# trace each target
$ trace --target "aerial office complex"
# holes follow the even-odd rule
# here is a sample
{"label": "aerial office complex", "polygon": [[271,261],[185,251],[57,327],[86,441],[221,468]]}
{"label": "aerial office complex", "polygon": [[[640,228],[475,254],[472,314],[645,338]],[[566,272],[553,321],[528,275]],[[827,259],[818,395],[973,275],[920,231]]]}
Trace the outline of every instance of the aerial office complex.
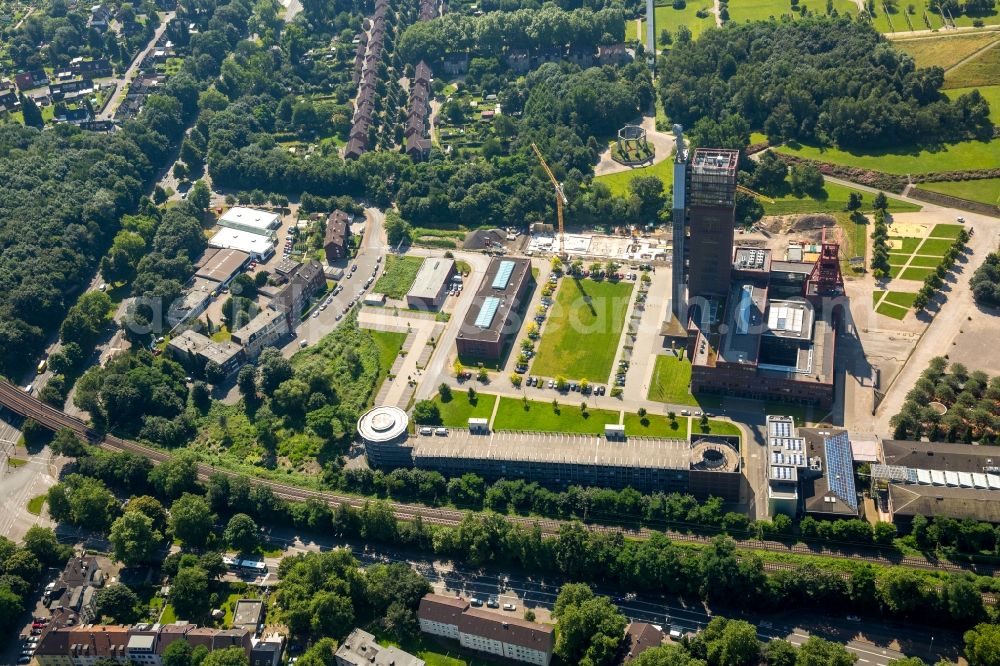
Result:
{"label": "aerial office complex", "polygon": [[682,146],[680,127],[675,127],[678,143],[675,167],[673,286],[671,318],[663,332],[675,339],[686,338],[686,352],[692,364],[691,391],[800,402],[829,406],[834,400],[834,360],[837,324],[844,304],[829,299],[844,295],[839,263],[839,244],[824,241],[816,263],[773,260],[769,249],[734,246],[738,150],[697,149],[689,159]]}
{"label": "aerial office complex", "polygon": [[530,260],[522,258],[494,258],[490,263],[456,339],[458,353],[462,356],[499,360],[508,342],[512,341],[520,326],[518,310],[523,307],[530,288],[534,283]]}

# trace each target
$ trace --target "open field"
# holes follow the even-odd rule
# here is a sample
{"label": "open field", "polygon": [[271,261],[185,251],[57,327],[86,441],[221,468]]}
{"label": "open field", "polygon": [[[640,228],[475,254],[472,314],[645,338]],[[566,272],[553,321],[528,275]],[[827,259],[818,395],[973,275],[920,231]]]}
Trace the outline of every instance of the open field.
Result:
{"label": "open field", "polygon": [[[729,3],[730,20],[738,22],[753,21],[765,21],[771,18],[778,20],[784,15],[788,15],[797,20],[800,16],[791,10],[791,6],[788,0],[734,0]],[[858,12],[857,4],[850,0],[834,0],[833,7],[839,15],[849,14],[854,17]],[[821,14],[825,11],[825,7],[819,7],[817,13]]]}
{"label": "open field", "polygon": [[624,422],[626,436],[660,437],[671,438],[683,438],[687,436],[686,424],[682,420],[677,418],[673,421],[664,416],[648,414],[643,418],[634,413],[625,413]]}
{"label": "open field", "polygon": [[953,18],[957,27],[972,27],[975,20],[981,20],[984,25],[995,25],[1000,24],[1000,12],[995,9],[982,15],[972,16],[960,15]]}
{"label": "open field", "polygon": [[938,238],[957,239],[964,227],[962,224],[936,224],[928,235],[931,238]]}
{"label": "open field", "polygon": [[559,396],[568,402],[560,401],[557,407],[550,403],[530,400],[526,401],[502,396],[493,426],[493,430],[524,430],[586,434],[603,434],[605,423],[619,423],[619,413],[615,411],[596,409],[589,409],[584,413],[580,408],[580,403],[565,396]]}
{"label": "open field", "polygon": [[923,189],[977,202],[994,205],[1000,205],[1000,178],[959,181],[949,181],[920,183],[916,186]]}
{"label": "open field", "polygon": [[[782,215],[821,212],[834,212],[845,211],[850,192],[859,192],[864,196],[862,210],[870,210],[873,197],[867,193],[835,183],[827,182],[819,196],[805,195],[799,197],[790,192],[780,197],[772,197],[776,203],[762,201],[766,215]],[[921,210],[921,206],[889,196],[891,212],[913,212]]]}
{"label": "open field", "polygon": [[917,294],[915,293],[891,291],[885,294],[884,301],[890,303],[908,308],[912,306]]}
{"label": "open field", "polygon": [[434,396],[434,402],[438,404],[444,426],[466,428],[469,418],[490,418],[496,402],[497,396],[492,394],[477,393],[473,401],[470,400],[467,392],[455,389],[452,394],[451,399],[447,401],[443,400],[439,394]]}
{"label": "open field", "polygon": [[926,267],[908,267],[899,275],[900,279],[918,281],[922,281],[935,272],[935,269]]}
{"label": "open field", "polygon": [[994,45],[980,53],[973,59],[945,72],[945,86],[949,88],[956,88],[976,86],[989,86],[997,84],[1000,79],[1000,45]]}
{"label": "open field", "polygon": [[654,165],[632,169],[611,174],[607,174],[595,177],[594,181],[607,185],[615,196],[629,196],[629,184],[633,178],[640,176],[658,176],[664,184],[664,191],[668,193],[673,181],[673,159],[666,159]]}
{"label": "open field", "polygon": [[372,289],[372,293],[384,293],[387,297],[395,299],[402,299],[410,289],[423,261],[422,257],[401,256],[389,255],[386,259],[386,264],[384,272],[375,283]]}
{"label": "open field", "polygon": [[913,57],[918,68],[924,68],[932,66],[939,66],[946,70],[986,46],[1000,39],[1000,33],[993,32],[975,33],[957,34],[953,36],[934,36],[892,41],[892,45],[898,50],[905,52]]}
{"label": "open field", "polygon": [[798,144],[780,146],[777,150],[784,153],[814,160],[847,166],[856,166],[900,175],[957,170],[1000,168],[1000,138],[989,142],[967,141],[935,147],[920,147],[914,146],[904,149],[861,151],[851,151],[828,147],[821,147]]}
{"label": "open field", "polygon": [[954,243],[953,239],[935,238],[926,238],[914,253],[919,255],[930,256],[943,257]]}
{"label": "open field", "polygon": [[[659,6],[655,7],[656,34],[657,48],[665,46],[660,41],[660,32],[664,29],[668,29],[673,37],[677,29],[680,25],[687,25],[695,39],[706,29],[715,26],[715,15],[710,13],[706,18],[698,18],[697,14],[700,9],[710,11],[713,6],[712,2],[701,1],[689,2],[683,10],[675,10],[671,5]],[[634,20],[626,20],[626,41],[637,39]],[[641,40],[645,40],[646,21],[641,21]]]}
{"label": "open field", "polygon": [[898,253],[912,254],[920,244],[922,239],[910,237],[900,237],[890,236],[890,245],[893,252]]}
{"label": "open field", "polygon": [[910,259],[910,265],[917,267],[926,267],[935,268],[941,261],[941,257],[929,256],[915,256]]}
{"label": "open field", "polygon": [[605,382],[610,375],[619,344],[626,311],[633,287],[633,283],[564,278],[557,290],[555,300],[543,329],[537,356],[532,363],[531,373],[548,377],[564,376],[568,378]]}
{"label": "open field", "polygon": [[[994,125],[1000,125],[1000,85],[992,85],[988,86],[979,86],[958,88],[954,88],[942,91],[945,95],[951,99],[955,99],[960,96],[973,90],[978,90],[983,97],[988,102],[990,109],[989,118]],[[1000,35],[1000,30],[993,34]]]}
{"label": "open field", "polygon": [[378,349],[379,355],[379,376],[376,381],[376,389],[381,386],[401,349],[403,343],[406,337],[406,333],[400,332],[388,332],[371,330],[370,333]]}

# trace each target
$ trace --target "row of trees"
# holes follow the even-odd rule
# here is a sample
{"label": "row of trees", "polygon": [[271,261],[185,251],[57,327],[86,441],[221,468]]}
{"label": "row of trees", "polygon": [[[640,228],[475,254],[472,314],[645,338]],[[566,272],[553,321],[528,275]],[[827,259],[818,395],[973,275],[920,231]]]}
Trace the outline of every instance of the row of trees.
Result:
{"label": "row of trees", "polygon": [[[935,440],[996,443],[1000,434],[1000,376],[990,377],[982,371],[970,371],[961,363],[950,364],[944,357],[935,357],[907,395],[899,414],[893,416],[890,421],[896,438],[918,440],[923,437]],[[943,416],[929,403],[938,402],[949,408]]]}
{"label": "row of trees", "polygon": [[29,528],[20,546],[5,537],[0,537],[0,631],[13,633],[16,625],[22,618],[24,612],[34,608],[37,600],[37,587],[45,567],[60,566],[72,555],[72,548],[59,543],[53,530],[36,526]]}
{"label": "row of trees", "polygon": [[990,307],[1000,307],[1000,252],[993,252],[986,257],[983,263],[975,272],[970,280],[970,288],[977,303]]}
{"label": "row of trees", "polygon": [[970,235],[966,229],[962,229],[959,235],[948,248],[933,272],[925,277],[923,285],[914,300],[913,306],[918,313],[927,308],[936,292],[943,286],[944,279],[954,266],[959,257],[964,254]]}
{"label": "row of trees", "polygon": [[677,41],[665,59],[664,69],[672,75],[660,78],[660,93],[668,117],[688,127],[705,117],[720,121],[729,116],[744,117],[751,127],[763,130],[772,143],[790,139],[862,148],[911,144],[916,135],[927,141],[949,141],[971,137],[992,137],[989,106],[976,90],[949,102],[940,92],[944,71],[940,68],[917,69],[912,58],[895,50],[869,23],[845,18],[821,18],[776,22],[754,22],[705,32],[697,41]]}

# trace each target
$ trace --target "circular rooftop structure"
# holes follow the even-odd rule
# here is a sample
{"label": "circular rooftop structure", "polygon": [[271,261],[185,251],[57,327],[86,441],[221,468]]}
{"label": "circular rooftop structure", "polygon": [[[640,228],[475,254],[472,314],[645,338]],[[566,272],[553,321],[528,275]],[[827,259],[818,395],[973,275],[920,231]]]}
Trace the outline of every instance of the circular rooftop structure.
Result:
{"label": "circular rooftop structure", "polygon": [[357,425],[358,434],[366,442],[380,443],[393,441],[407,432],[409,418],[405,411],[393,406],[379,406],[371,409],[363,414],[359,419]]}
{"label": "circular rooftop structure", "polygon": [[726,443],[703,438],[695,441],[692,445],[690,461],[692,469],[707,471],[715,471],[734,472],[739,471],[740,463],[740,455],[737,449]]}

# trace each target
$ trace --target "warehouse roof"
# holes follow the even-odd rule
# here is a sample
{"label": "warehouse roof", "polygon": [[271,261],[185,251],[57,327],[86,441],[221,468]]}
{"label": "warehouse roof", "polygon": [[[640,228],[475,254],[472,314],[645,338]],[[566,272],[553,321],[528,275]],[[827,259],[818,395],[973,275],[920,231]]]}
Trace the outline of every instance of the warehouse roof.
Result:
{"label": "warehouse roof", "polygon": [[263,256],[273,251],[273,242],[266,236],[227,227],[222,227],[209,241],[210,246],[222,249],[235,249],[253,255]]}
{"label": "warehouse roof", "polygon": [[195,276],[222,283],[229,282],[248,262],[251,256],[247,253],[236,249],[223,249],[215,250],[210,248],[206,253],[212,252],[207,259],[203,258]]}
{"label": "warehouse roof", "polygon": [[227,224],[235,224],[244,227],[258,229],[262,232],[267,232],[277,228],[280,224],[280,216],[270,212],[238,206],[235,206],[224,213],[219,219],[219,224],[224,226]]}
{"label": "warehouse roof", "polygon": [[412,298],[433,299],[439,295],[444,284],[454,272],[455,264],[454,259],[430,257],[423,261],[412,286],[407,295]]}

